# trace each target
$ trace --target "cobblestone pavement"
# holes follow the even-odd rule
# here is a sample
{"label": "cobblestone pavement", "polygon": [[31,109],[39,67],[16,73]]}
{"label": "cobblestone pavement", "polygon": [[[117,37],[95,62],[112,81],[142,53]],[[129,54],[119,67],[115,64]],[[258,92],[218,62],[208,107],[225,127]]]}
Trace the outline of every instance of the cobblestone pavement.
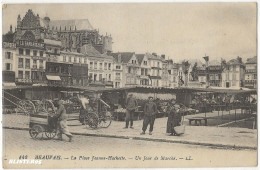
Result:
{"label": "cobblestone pavement", "polygon": [[[43,159],[40,167],[35,165],[31,167],[40,168],[52,167],[69,168],[75,166],[79,168],[84,167],[124,167],[128,166],[135,167],[174,167],[183,166],[187,167],[196,165],[199,166],[229,166],[233,164],[240,166],[256,165],[257,154],[257,150],[230,150],[191,145],[155,142],[138,140],[95,137],[75,135],[72,142],[55,140],[33,140],[29,135],[28,131],[22,130],[13,130],[3,129],[4,138],[3,139],[3,153],[4,163],[11,159],[18,159],[20,155],[28,155],[27,159],[35,159],[35,156],[40,155],[47,155],[60,156],[60,161],[51,159],[49,160]],[[166,161],[143,161],[144,157],[152,157],[153,159],[157,156],[161,159],[161,157],[175,157],[175,161],[170,160]],[[96,160],[92,161],[94,157],[107,157],[105,161]],[[121,161],[116,161],[111,158],[123,157],[127,160]],[[84,157],[89,157],[90,161],[83,160]],[[71,160],[72,158],[76,158],[76,160]],[[225,161],[229,159],[229,163]],[[16,165],[8,165],[12,167]],[[23,167],[21,164],[19,167]]]}

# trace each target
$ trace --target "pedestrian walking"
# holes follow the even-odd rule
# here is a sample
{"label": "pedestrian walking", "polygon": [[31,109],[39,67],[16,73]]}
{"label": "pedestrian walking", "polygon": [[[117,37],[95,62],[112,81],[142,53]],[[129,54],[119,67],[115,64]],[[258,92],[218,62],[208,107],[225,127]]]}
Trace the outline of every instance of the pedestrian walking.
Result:
{"label": "pedestrian walking", "polygon": [[173,98],[170,102],[168,107],[167,108],[168,115],[167,126],[166,133],[170,133],[170,135],[178,135],[174,129],[174,127],[179,126],[180,126],[181,121],[181,117],[180,106],[179,104],[176,104],[176,102]]}
{"label": "pedestrian walking", "polygon": [[71,143],[72,139],[72,135],[69,131],[67,124],[67,117],[66,110],[63,104],[63,101],[61,100],[59,100],[57,104],[58,104],[58,108],[56,113],[58,120],[58,137],[61,141],[62,139],[62,133],[66,135],[68,138],[69,136],[69,140]]}
{"label": "pedestrian walking", "polygon": [[134,129],[133,128],[133,119],[135,110],[138,108],[138,104],[136,100],[133,96],[133,94],[130,94],[128,98],[127,97],[126,106],[126,127],[125,125],[124,129],[128,128],[129,124],[130,121],[130,128]]}
{"label": "pedestrian walking", "polygon": [[157,112],[157,107],[155,103],[153,101],[153,97],[149,97],[148,100],[149,100],[148,103],[145,104],[144,109],[144,117],[142,130],[141,135],[144,135],[146,130],[148,126],[149,123],[150,126],[149,131],[149,135],[152,135],[153,128],[156,114]]}

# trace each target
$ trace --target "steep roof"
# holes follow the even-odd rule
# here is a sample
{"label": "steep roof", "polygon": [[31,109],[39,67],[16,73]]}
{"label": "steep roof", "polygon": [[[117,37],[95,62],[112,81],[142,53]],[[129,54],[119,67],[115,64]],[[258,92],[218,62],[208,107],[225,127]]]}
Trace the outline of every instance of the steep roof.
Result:
{"label": "steep roof", "polygon": [[247,59],[246,65],[247,64],[257,64],[257,56],[250,58]]}
{"label": "steep roof", "polygon": [[142,62],[144,58],[145,54],[136,54],[137,59],[139,64],[141,65]]}
{"label": "steep roof", "polygon": [[7,32],[9,33],[7,33],[2,36],[2,40],[3,42],[7,42],[11,43],[15,41],[14,40],[15,33]]}
{"label": "steep roof", "polygon": [[121,62],[124,63],[128,63],[134,54],[134,52],[119,52],[117,53],[111,53],[111,54],[116,60],[117,62],[118,60],[118,55],[121,55]]}
{"label": "steep roof", "polygon": [[241,59],[241,61],[240,62],[238,58],[234,59],[232,59],[227,62],[227,64],[232,65],[238,65],[243,64]]}
{"label": "steep roof", "polygon": [[162,60],[162,58],[160,56],[158,57],[152,54],[148,53],[146,53],[146,55],[148,58],[149,59]]}
{"label": "steep roof", "polygon": [[[88,19],[78,19],[76,20],[51,20],[49,24],[50,29],[51,28],[53,27],[59,29],[60,29],[60,26],[62,30],[65,30],[65,26],[67,31],[68,30],[71,28],[73,31],[75,28],[75,26],[77,30],[93,30],[93,28]],[[44,22],[43,20],[42,22]]]}
{"label": "steep roof", "polygon": [[94,57],[103,57],[93,46],[89,44],[85,44],[85,45],[81,47],[81,53],[86,54],[89,56]]}

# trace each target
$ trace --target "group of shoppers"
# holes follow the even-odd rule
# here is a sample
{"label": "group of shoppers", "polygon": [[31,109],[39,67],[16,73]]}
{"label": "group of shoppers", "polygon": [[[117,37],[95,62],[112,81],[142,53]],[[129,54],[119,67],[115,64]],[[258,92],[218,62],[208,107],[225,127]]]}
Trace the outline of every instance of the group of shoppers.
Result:
{"label": "group of shoppers", "polygon": [[[181,105],[177,103],[175,99],[173,99],[168,103],[166,111],[168,114],[167,126],[166,133],[170,133],[170,135],[178,135],[178,134],[175,130],[175,126],[180,126],[181,122],[181,117],[183,113],[182,108],[181,110]],[[145,103],[143,111],[144,115],[142,130],[141,135],[145,135],[148,125],[150,126],[149,129],[149,135],[152,135],[155,119],[158,112],[158,107],[156,103],[154,102],[153,97],[149,97],[147,103]],[[126,102],[126,124],[124,128],[125,129],[129,127],[129,121],[130,123],[130,128],[134,129],[133,124],[134,114],[137,109],[138,109],[138,105],[137,101],[133,96],[133,94],[130,94]]]}

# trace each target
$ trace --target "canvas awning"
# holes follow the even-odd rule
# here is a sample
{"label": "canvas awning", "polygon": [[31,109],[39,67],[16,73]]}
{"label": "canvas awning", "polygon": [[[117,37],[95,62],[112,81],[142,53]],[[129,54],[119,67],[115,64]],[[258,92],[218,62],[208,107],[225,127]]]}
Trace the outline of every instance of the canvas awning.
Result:
{"label": "canvas awning", "polygon": [[8,87],[15,87],[17,85],[13,82],[3,82],[2,85]]}
{"label": "canvas awning", "polygon": [[48,75],[46,75],[46,78],[49,80],[57,81],[61,81],[60,76]]}

